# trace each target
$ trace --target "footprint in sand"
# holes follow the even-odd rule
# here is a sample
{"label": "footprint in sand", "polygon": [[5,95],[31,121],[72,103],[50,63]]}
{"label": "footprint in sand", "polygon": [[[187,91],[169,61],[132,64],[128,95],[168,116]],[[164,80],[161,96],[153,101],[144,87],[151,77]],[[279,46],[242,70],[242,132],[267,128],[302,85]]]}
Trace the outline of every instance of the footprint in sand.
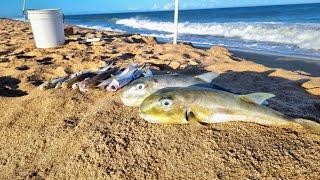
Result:
{"label": "footprint in sand", "polygon": [[24,65],[14,68],[20,71],[25,71],[31,68],[27,67],[29,66]]}
{"label": "footprint in sand", "polygon": [[35,86],[39,86],[44,83],[42,82],[44,81],[42,81],[40,76],[38,75],[32,75],[28,77],[27,76],[27,81],[31,83],[31,84]]}
{"label": "footprint in sand", "polygon": [[10,61],[9,58],[0,58],[0,63],[5,63]]}
{"label": "footprint in sand", "polygon": [[66,128],[75,128],[79,123],[80,121],[81,120],[76,117],[71,117],[64,120],[65,125],[63,126]]}
{"label": "footprint in sand", "polygon": [[54,63],[50,62],[54,59],[51,57],[46,57],[40,60],[37,60],[38,64],[41,65],[50,65]]}
{"label": "footprint in sand", "polygon": [[24,55],[22,54],[23,55],[18,55],[16,56],[18,60],[19,59],[28,59],[35,58],[35,56]]}
{"label": "footprint in sand", "polygon": [[136,55],[131,53],[126,53],[122,54],[120,56],[116,57],[117,59],[122,60],[126,60],[134,58]]}

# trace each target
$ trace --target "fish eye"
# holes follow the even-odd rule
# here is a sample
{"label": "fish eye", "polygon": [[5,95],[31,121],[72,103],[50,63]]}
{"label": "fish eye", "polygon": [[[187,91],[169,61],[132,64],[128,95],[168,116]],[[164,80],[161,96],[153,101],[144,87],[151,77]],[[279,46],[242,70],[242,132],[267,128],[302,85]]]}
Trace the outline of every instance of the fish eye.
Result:
{"label": "fish eye", "polygon": [[137,84],[136,87],[136,89],[141,90],[145,88],[145,85],[143,84]]}
{"label": "fish eye", "polygon": [[161,101],[161,105],[165,107],[170,107],[173,103],[174,102],[170,99],[162,99]]}

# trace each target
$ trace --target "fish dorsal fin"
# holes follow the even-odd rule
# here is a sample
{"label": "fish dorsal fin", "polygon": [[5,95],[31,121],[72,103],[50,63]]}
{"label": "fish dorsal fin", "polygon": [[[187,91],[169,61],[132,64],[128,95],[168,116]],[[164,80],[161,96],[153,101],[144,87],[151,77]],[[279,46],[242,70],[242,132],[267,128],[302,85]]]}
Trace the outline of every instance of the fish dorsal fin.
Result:
{"label": "fish dorsal fin", "polygon": [[240,94],[240,98],[244,101],[257,104],[261,105],[263,103],[267,100],[276,96],[274,94],[266,93],[251,93],[253,94],[241,95]]}
{"label": "fish dorsal fin", "polygon": [[212,72],[208,72],[210,73],[206,73],[196,76],[195,77],[204,81],[208,83],[211,83],[211,81],[221,75],[218,73]]}

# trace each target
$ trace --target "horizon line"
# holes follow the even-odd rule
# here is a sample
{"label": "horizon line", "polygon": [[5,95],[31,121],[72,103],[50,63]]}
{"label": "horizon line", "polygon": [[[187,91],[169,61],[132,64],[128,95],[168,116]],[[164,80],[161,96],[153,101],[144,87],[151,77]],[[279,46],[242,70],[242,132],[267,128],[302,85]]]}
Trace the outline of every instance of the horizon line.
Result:
{"label": "horizon line", "polygon": [[[303,5],[316,4],[320,4],[320,2],[318,3],[302,3],[286,4],[282,4],[266,5],[262,5],[244,6],[237,6],[223,7],[219,7],[201,8],[197,8],[183,9],[179,9],[179,11],[200,10],[220,9],[224,9],[241,8],[245,8],[262,7],[277,6],[296,5]],[[86,15],[92,15],[111,14],[115,14],[134,13],[142,13],[161,12],[169,12],[174,10],[175,9],[171,9],[169,10],[149,10],[133,11],[129,11],[111,12],[94,12],[72,13],[70,14],[66,13],[65,15],[69,16]]]}

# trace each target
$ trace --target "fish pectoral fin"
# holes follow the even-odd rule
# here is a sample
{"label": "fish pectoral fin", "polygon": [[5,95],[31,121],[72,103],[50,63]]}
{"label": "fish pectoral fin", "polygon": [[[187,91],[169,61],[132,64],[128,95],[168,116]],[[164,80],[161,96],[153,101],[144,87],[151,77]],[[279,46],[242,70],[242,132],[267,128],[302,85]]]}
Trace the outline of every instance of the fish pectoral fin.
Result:
{"label": "fish pectoral fin", "polygon": [[243,95],[238,96],[244,101],[251,103],[259,104],[260,105],[262,104],[267,100],[276,96],[274,94],[266,93],[251,93],[253,94]]}
{"label": "fish pectoral fin", "polygon": [[192,130],[192,131],[196,131],[201,129],[201,128],[205,127],[202,123],[201,125],[201,121],[193,114],[195,113],[190,112],[186,112],[186,118],[189,123]]}
{"label": "fish pectoral fin", "polygon": [[204,81],[208,83],[211,83],[213,79],[214,79],[220,76],[220,74],[218,73],[212,72],[208,72],[210,73],[206,73],[196,76],[195,77]]}

